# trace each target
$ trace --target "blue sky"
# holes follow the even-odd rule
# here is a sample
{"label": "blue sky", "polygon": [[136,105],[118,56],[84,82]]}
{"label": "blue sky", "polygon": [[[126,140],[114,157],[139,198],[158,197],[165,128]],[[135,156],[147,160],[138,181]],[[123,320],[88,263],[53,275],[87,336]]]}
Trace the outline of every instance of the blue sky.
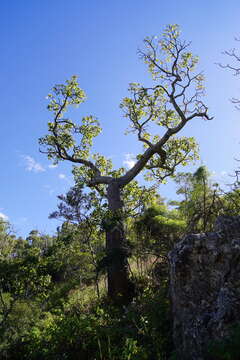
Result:
{"label": "blue sky", "polygon": [[[86,91],[88,99],[74,114],[75,118],[80,118],[85,114],[93,114],[99,119],[103,128],[103,134],[96,140],[95,149],[112,158],[115,165],[119,166],[137,152],[138,144],[133,136],[124,137],[124,131],[128,125],[119,108],[120,101],[127,93],[128,83],[134,81],[142,83],[149,81],[146,69],[137,56],[137,49],[142,46],[144,36],[160,34],[166,24],[178,23],[181,27],[183,38],[192,42],[191,50],[200,57],[199,69],[205,72],[207,94],[205,101],[209,106],[211,115],[215,118],[210,122],[196,120],[186,128],[185,134],[195,136],[200,145],[201,161],[214,171],[216,180],[224,182],[229,182],[225,174],[232,173],[237,164],[234,160],[240,154],[240,114],[229,100],[232,96],[240,96],[240,80],[218,66],[214,63],[230,61],[220,53],[225,50],[240,45],[234,41],[234,37],[240,35],[239,15],[240,11],[240,1],[204,0],[198,2],[189,0],[165,2],[158,0],[87,1],[77,0],[33,0],[13,0],[0,3],[1,45],[0,67],[1,71],[1,119],[0,144],[1,150],[0,173],[0,214],[7,216],[19,235],[26,236],[30,230],[35,229],[44,232],[53,232],[58,224],[55,220],[48,220],[49,213],[56,209],[57,195],[66,192],[72,183],[71,164],[62,163],[53,169],[50,162],[38,151],[38,138],[46,133],[49,114],[46,109],[47,102],[45,98],[51,87],[56,83],[61,83],[74,74],[78,75],[81,87]],[[161,185],[159,193],[168,198],[174,198],[174,185]]]}

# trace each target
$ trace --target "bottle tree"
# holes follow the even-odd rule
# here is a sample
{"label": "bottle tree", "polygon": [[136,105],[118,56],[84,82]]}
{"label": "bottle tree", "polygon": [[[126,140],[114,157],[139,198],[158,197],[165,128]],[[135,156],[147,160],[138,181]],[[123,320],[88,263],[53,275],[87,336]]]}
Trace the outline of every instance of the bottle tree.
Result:
{"label": "bottle tree", "polygon": [[48,95],[49,101],[48,109],[53,113],[53,118],[48,124],[48,134],[40,139],[41,151],[47,154],[49,158],[56,163],[61,160],[68,160],[74,164],[73,171],[76,181],[100,192],[106,196],[109,216],[106,227],[106,249],[111,260],[108,265],[108,295],[115,302],[128,303],[132,296],[132,288],[129,280],[126,245],[123,222],[123,215],[124,205],[122,195],[123,189],[128,187],[140,172],[146,171],[146,177],[154,177],[161,181],[169,176],[173,176],[176,167],[181,164],[185,165],[197,157],[197,146],[193,137],[177,136],[180,131],[190,122],[198,118],[209,120],[207,107],[201,99],[204,94],[203,81],[203,74],[194,71],[199,59],[188,50],[190,43],[181,40],[178,25],[169,25],[160,37],[147,37],[144,41],[145,48],[139,51],[140,58],[144,61],[152,78],[152,87],[146,87],[137,83],[131,83],[129,89],[130,95],[122,100],[120,106],[130,122],[129,132],[135,133],[143,148],[141,153],[137,155],[135,165],[128,170],[120,169],[114,171],[110,160],[99,154],[91,152],[93,140],[101,131],[99,123],[93,115],[83,117],[81,121],[76,123],[64,115],[69,107],[81,104],[85,99],[85,94],[78,84],[76,76],[74,76],[64,84],[54,86],[52,92]]}

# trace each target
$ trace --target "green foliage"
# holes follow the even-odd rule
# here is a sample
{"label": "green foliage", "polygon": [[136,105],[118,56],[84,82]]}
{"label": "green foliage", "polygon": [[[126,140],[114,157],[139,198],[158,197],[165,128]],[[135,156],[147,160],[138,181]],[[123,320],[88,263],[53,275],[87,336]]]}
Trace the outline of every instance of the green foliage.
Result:
{"label": "green foliage", "polygon": [[160,234],[165,234],[166,236],[170,236],[171,234],[176,237],[181,235],[184,231],[186,227],[186,223],[182,220],[178,218],[169,218],[165,217],[167,216],[157,215],[154,219],[158,225],[159,233]]}
{"label": "green foliage", "polygon": [[209,360],[238,360],[240,357],[240,324],[236,324],[232,329],[230,332],[229,336],[225,339],[220,340],[216,342],[212,342],[212,343],[209,348],[207,358]]}
{"label": "green foliage", "polygon": [[210,173],[205,166],[200,166],[194,174],[188,173],[179,173],[176,178],[176,181],[179,186],[177,193],[183,196],[183,200],[177,203],[179,211],[186,223],[186,231],[191,232],[212,231],[217,215],[219,215],[222,208],[222,201],[218,184],[213,184],[211,181]]}
{"label": "green foliage", "polygon": [[170,337],[171,328],[169,303],[166,299],[163,291],[160,292],[153,288],[147,287],[141,297],[130,306],[124,309],[115,308],[105,303],[93,303],[88,310],[76,304],[63,313],[57,313],[53,316],[48,314],[33,327],[24,338],[24,341],[20,347],[22,359],[74,359],[78,358],[90,360],[98,359],[119,360],[143,360],[152,358],[157,359],[166,359],[172,348]]}
{"label": "green foliage", "polygon": [[4,354],[9,345],[12,344],[24,335],[33,324],[40,314],[39,306],[43,305],[49,297],[51,286],[51,277],[47,272],[41,260],[40,250],[36,248],[29,248],[31,247],[25,249],[25,251],[21,257],[14,256],[4,260],[0,261],[0,341],[1,339],[0,353]]}
{"label": "green foliage", "polygon": [[176,206],[179,212],[186,223],[186,231],[189,232],[212,231],[217,217],[221,215],[225,215],[234,216],[239,215],[240,207],[240,195],[239,184],[236,182],[231,186],[229,191],[225,191],[220,188],[219,184],[211,182],[211,174],[205,166],[200,166],[193,174],[189,173],[178,173],[175,179],[176,183],[179,185],[177,193],[184,198],[180,201],[171,203]]}
{"label": "green foliage", "polygon": [[136,219],[135,226],[137,237],[140,240],[141,248],[140,252],[149,251],[156,254],[162,255],[166,255],[166,252],[169,251],[174,242],[178,239],[183,235],[186,228],[186,222],[181,217],[180,213],[175,210],[169,210],[163,202],[159,204],[155,203],[155,204],[146,208],[141,215]]}
{"label": "green foliage", "polygon": [[33,247],[38,248],[42,251],[46,251],[53,243],[55,240],[54,238],[49,236],[45,234],[40,234],[38,230],[32,230],[29,234],[26,240],[29,246]]}
{"label": "green foliage", "polygon": [[198,153],[199,149],[195,139],[192,137],[177,137],[175,136],[170,139],[163,148],[168,155],[163,169],[161,165],[161,160],[158,155],[153,156],[146,167],[146,169],[150,169],[150,171],[146,173],[145,178],[147,180],[161,179],[164,183],[165,178],[169,177],[174,177],[174,173],[175,169],[178,165],[187,166],[190,162],[194,162],[199,159]]}
{"label": "green foliage", "polygon": [[[198,147],[193,137],[179,137],[175,136],[186,122],[197,116],[209,119],[207,115],[207,108],[200,99],[204,94],[203,77],[202,73],[194,73],[198,61],[197,57],[187,50],[189,43],[181,40],[179,28],[177,25],[168,25],[161,37],[148,37],[144,40],[146,51],[139,50],[140,56],[146,64],[154,82],[153,86],[147,88],[138,83],[131,83],[129,87],[130,97],[125,97],[120,106],[123,110],[125,115],[130,121],[130,125],[126,133],[136,133],[139,141],[143,143],[143,149],[152,148],[163,141],[163,146],[152,156],[147,165],[146,179],[151,179],[155,178],[163,182],[166,177],[174,175],[175,168],[180,164],[184,166],[198,158]],[[142,154],[138,154],[137,159],[141,158]],[[164,141],[165,135],[167,142]]]}
{"label": "green foliage", "polygon": [[0,219],[0,261],[3,260],[9,259],[14,253],[16,256],[22,252],[26,244],[26,243],[27,242],[20,238],[16,238],[14,234],[10,223],[1,218]]}
{"label": "green foliage", "polygon": [[[1,359],[31,359],[36,360],[53,359],[74,359],[78,358],[90,360],[105,359],[111,360],[158,359],[167,359],[172,349],[171,334],[171,316],[166,284],[159,288],[147,278],[135,278],[137,290],[136,297],[130,305],[124,308],[114,307],[103,297],[98,299],[94,290],[95,272],[87,242],[88,232],[84,217],[79,227],[73,205],[66,214],[71,215],[72,222],[64,222],[62,226],[58,231],[58,236],[52,239],[41,235],[36,231],[31,231],[27,241],[23,241],[24,249],[16,256],[9,256],[0,261],[0,336],[1,340],[0,355]],[[79,202],[72,192],[61,198],[64,205],[75,204]],[[86,206],[88,215],[93,217],[92,221],[96,221],[94,210]],[[90,244],[94,247],[94,232],[97,228],[93,228],[93,237]],[[59,212],[66,208],[59,206]],[[95,240],[99,247],[99,239]],[[159,215],[158,211],[152,212]],[[83,207],[81,214],[85,211]]]}
{"label": "green foliage", "polygon": [[222,192],[221,197],[221,202],[220,200],[221,205],[222,213],[231,216],[235,216],[239,215],[240,209],[240,190],[238,182],[236,185],[235,183],[233,187],[230,191],[226,192]]}
{"label": "green foliage", "polygon": [[[72,79],[66,81],[66,84],[56,85],[52,88],[52,93],[48,94],[49,103],[48,108],[49,111],[53,112],[54,116],[54,121],[48,123],[48,127],[51,134],[39,139],[40,145],[47,146],[47,150],[49,159],[53,159],[56,164],[62,158],[60,153],[71,149],[73,152],[73,157],[80,157],[86,160],[89,156],[89,153],[92,143],[93,138],[97,136],[101,130],[98,122],[94,117],[90,116],[83,117],[80,125],[78,125],[69,119],[63,118],[63,115],[69,106],[77,106],[83,102],[86,97],[84,91],[79,88],[76,75],[71,78]],[[78,146],[72,134],[77,134],[81,136],[79,145]]]}

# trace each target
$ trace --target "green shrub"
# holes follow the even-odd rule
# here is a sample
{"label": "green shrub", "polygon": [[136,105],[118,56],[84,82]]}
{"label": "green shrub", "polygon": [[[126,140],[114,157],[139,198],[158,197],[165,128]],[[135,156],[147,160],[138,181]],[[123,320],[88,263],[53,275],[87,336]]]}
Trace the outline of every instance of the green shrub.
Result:
{"label": "green shrub", "polygon": [[36,360],[58,360],[62,359],[73,360],[79,359],[84,360],[160,360],[168,359],[172,349],[171,334],[171,321],[169,303],[164,289],[160,290],[153,287],[146,287],[142,294],[138,296],[132,304],[124,308],[118,308],[111,306],[104,298],[100,301],[95,300],[87,307],[70,301],[71,305],[66,304],[64,312],[46,313],[29,331],[24,337],[17,342],[12,343],[8,351],[9,358],[15,360],[16,348],[21,359]]}
{"label": "green shrub", "polygon": [[221,340],[211,343],[209,347],[207,359],[210,360],[239,360],[240,358],[240,324],[237,324],[231,329],[229,337],[226,338],[220,341]]}

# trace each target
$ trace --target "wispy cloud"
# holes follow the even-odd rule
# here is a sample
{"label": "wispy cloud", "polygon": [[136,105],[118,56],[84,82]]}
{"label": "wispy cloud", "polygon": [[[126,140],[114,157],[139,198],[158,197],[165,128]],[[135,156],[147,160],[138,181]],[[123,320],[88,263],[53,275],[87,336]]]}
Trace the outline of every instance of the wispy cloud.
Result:
{"label": "wispy cloud", "polygon": [[69,185],[72,186],[74,185],[74,183],[71,177],[70,177],[63,173],[59,173],[58,176],[59,179],[62,180]]}
{"label": "wispy cloud", "polygon": [[18,224],[23,224],[28,222],[28,218],[26,217],[19,217],[16,221],[15,223]]}
{"label": "wispy cloud", "polygon": [[23,155],[21,156],[25,163],[25,169],[28,171],[37,173],[46,171],[45,170],[45,168],[32,157],[28,155]]}
{"label": "wispy cloud", "polygon": [[211,172],[211,176],[213,180],[214,181],[215,181],[221,184],[231,183],[231,176],[227,171],[223,170],[221,171],[213,171]]}
{"label": "wispy cloud", "polygon": [[56,164],[51,164],[47,166],[49,167],[48,168],[52,169],[58,167],[58,165]]}
{"label": "wispy cloud", "polygon": [[9,220],[8,219],[8,216],[7,216],[3,213],[0,212],[0,218],[4,220],[5,221]]}
{"label": "wispy cloud", "polygon": [[133,167],[135,165],[136,161],[135,156],[132,154],[128,153],[124,155],[125,157],[124,162],[123,160],[123,165],[127,167],[129,169]]}
{"label": "wispy cloud", "polygon": [[45,192],[46,190],[51,197],[54,193],[55,191],[56,190],[52,188],[51,185],[44,185]]}

